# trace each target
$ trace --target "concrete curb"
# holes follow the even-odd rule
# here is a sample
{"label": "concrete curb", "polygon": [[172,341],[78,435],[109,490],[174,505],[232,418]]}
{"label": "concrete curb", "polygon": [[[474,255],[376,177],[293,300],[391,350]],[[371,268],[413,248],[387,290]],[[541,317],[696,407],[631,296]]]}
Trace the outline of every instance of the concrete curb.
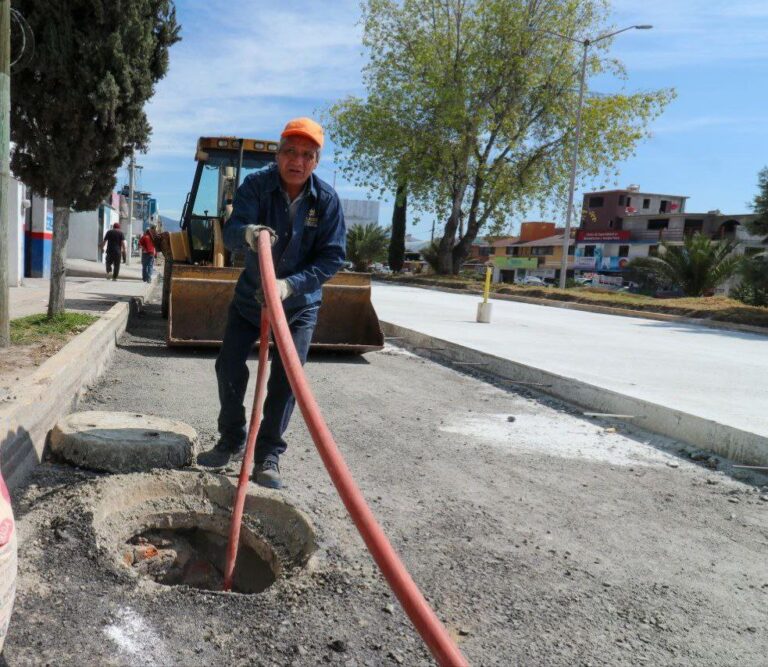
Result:
{"label": "concrete curb", "polygon": [[482,352],[381,320],[382,329],[386,336],[399,338],[404,347],[415,349],[418,354],[435,360],[467,366],[482,374],[516,383],[594,412],[635,416],[629,423],[643,429],[694,445],[747,465],[768,465],[768,437],[748,432],[701,417],[593,385],[571,378]]}
{"label": "concrete curb", "polygon": [[74,338],[56,354],[47,360],[31,375],[21,380],[16,390],[16,401],[0,407],[0,457],[5,478],[11,488],[20,484],[26,475],[41,459],[48,432],[60,418],[75,407],[79,398],[100,376],[106,367],[128,322],[129,302],[118,302],[82,333]]}
{"label": "concrete curb", "polygon": [[[489,295],[490,299],[510,301],[574,310],[603,314],[701,326],[716,329],[758,334],[764,336],[768,336],[768,329],[758,326],[726,322],[708,319],[694,318],[678,315],[611,307],[541,298],[495,293]],[[474,295],[482,294],[482,290],[461,289],[393,281],[377,281],[383,284],[392,284],[457,294]]]}

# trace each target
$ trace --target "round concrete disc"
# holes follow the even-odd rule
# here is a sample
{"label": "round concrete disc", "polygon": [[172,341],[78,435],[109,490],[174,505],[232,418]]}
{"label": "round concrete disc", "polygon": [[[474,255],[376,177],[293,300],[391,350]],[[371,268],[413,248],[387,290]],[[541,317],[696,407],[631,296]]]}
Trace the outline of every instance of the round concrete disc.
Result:
{"label": "round concrete disc", "polygon": [[140,472],[156,468],[178,468],[191,465],[197,438],[197,432],[185,423],[149,415],[123,412],[88,411],[70,414],[59,422],[51,432],[50,441],[51,451],[72,464],[89,469],[118,473]]}

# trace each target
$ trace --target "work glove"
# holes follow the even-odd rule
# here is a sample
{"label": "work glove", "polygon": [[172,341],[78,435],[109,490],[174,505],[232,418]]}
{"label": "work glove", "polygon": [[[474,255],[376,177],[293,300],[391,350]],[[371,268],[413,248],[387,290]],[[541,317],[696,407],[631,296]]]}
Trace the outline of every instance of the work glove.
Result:
{"label": "work glove", "polygon": [[258,253],[258,240],[260,231],[265,230],[270,233],[271,241],[271,245],[275,244],[277,240],[277,236],[274,230],[269,227],[261,225],[248,225],[245,229],[245,241],[254,253]]}
{"label": "work glove", "polygon": [[[278,279],[277,284],[281,301],[283,301],[293,294],[293,290],[289,282],[284,279]],[[254,296],[258,303],[263,306],[266,303],[263,290],[261,286],[259,286],[256,291]]]}

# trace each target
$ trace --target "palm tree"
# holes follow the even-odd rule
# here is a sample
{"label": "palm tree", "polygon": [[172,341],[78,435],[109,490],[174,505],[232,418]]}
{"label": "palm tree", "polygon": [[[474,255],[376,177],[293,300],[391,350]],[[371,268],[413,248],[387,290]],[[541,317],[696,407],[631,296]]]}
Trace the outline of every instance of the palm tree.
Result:
{"label": "palm tree", "polygon": [[352,225],[347,232],[346,256],[348,261],[352,262],[355,271],[367,271],[370,264],[386,258],[389,241],[389,230],[379,226],[375,223]]}
{"label": "palm tree", "polygon": [[701,296],[713,290],[737,272],[740,266],[740,257],[733,254],[735,243],[731,241],[713,241],[699,232],[686,238],[683,245],[673,245],[663,242],[658,255],[654,256],[636,258],[629,263],[628,268],[668,284],[681,288],[686,296]]}

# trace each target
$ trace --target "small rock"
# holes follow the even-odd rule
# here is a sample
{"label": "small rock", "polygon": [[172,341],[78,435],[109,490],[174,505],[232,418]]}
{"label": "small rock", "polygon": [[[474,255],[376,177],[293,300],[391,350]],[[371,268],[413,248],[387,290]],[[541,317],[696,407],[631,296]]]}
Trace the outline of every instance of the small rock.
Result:
{"label": "small rock", "polygon": [[383,607],[383,611],[389,614],[393,614],[394,612],[394,607],[392,604],[388,604]]}
{"label": "small rock", "polygon": [[606,433],[616,433],[617,431],[618,430],[614,427],[608,427],[604,429],[605,434]]}
{"label": "small rock", "polygon": [[733,497],[729,497],[728,500],[729,502],[737,504],[741,501],[737,498]]}
{"label": "small rock", "polygon": [[515,422],[516,418],[513,416],[508,416],[507,419],[507,421],[511,423],[514,422]]}
{"label": "small rock", "polygon": [[345,641],[340,639],[335,639],[328,643],[328,647],[334,651],[339,653],[347,651],[347,645]]}
{"label": "small rock", "polygon": [[400,655],[392,651],[391,651],[389,652],[388,652],[387,656],[393,660],[398,664],[403,664],[404,660]]}
{"label": "small rock", "polygon": [[308,651],[307,650],[304,646],[299,644],[295,646],[295,651],[298,655],[303,656],[307,655]]}
{"label": "small rock", "polygon": [[461,636],[466,636],[470,635],[470,631],[466,628],[462,627],[458,629],[458,634]]}
{"label": "small rock", "polygon": [[707,478],[706,481],[707,484],[714,485],[716,485],[720,482],[719,481],[713,478]]}
{"label": "small rock", "polygon": [[759,500],[766,502],[768,502],[768,495],[761,495],[760,497],[759,495]]}
{"label": "small rock", "polygon": [[669,461],[665,464],[669,467],[672,468],[677,468],[679,467],[679,463],[676,461]]}
{"label": "small rock", "polygon": [[709,468],[711,469],[715,469],[718,467],[719,463],[719,459],[715,457],[709,457],[706,461],[705,465]]}
{"label": "small rock", "polygon": [[709,458],[709,454],[706,452],[700,450],[696,450],[690,454],[690,458],[694,461],[704,461]]}

